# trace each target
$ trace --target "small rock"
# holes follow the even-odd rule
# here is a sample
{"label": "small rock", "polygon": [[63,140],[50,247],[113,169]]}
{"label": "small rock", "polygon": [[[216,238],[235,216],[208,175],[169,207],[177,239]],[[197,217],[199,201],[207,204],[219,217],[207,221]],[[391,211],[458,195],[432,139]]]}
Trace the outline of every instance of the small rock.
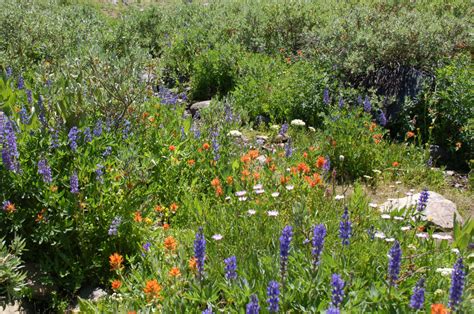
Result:
{"label": "small rock", "polygon": [[211,100],[207,100],[205,101],[197,102],[192,105],[191,106],[189,109],[192,115],[195,116],[197,112],[205,108],[207,108],[210,106]]}
{"label": "small rock", "polygon": [[268,141],[269,137],[264,135],[257,135],[256,137],[257,141],[259,139],[265,141],[265,142]]}
{"label": "small rock", "polygon": [[283,143],[287,142],[289,138],[288,137],[288,136],[280,134],[276,135],[273,139],[273,143]]}
{"label": "small rock", "polygon": [[453,176],[454,175],[454,171],[450,170],[446,171],[445,170],[445,174],[448,176]]}
{"label": "small rock", "polygon": [[0,310],[2,310],[2,312],[0,313],[9,314],[13,314],[28,313],[23,309],[18,301],[13,302],[15,303],[4,305],[7,307],[3,308],[0,304]]}
{"label": "small rock", "polygon": [[[457,210],[456,204],[437,193],[429,190],[429,196],[426,208],[422,213],[422,219],[426,221],[427,220],[436,225],[442,228],[449,229],[453,229],[453,221],[455,216],[458,223],[463,223],[462,218]],[[420,195],[419,193],[404,198],[392,199],[379,206],[379,210],[382,212],[389,212],[393,210],[400,210],[402,209],[416,206],[418,200]]]}
{"label": "small rock", "polygon": [[95,302],[99,300],[101,298],[107,295],[107,294],[104,290],[100,288],[97,288],[93,290],[89,297],[90,300]]}

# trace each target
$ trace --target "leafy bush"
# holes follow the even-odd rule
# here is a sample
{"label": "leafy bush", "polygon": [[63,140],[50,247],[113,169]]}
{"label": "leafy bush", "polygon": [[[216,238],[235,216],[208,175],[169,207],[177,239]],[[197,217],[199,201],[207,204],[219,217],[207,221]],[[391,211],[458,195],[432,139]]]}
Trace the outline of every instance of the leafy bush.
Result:
{"label": "leafy bush", "polygon": [[192,93],[191,98],[197,100],[204,100],[212,98],[214,96],[225,96],[234,86],[237,79],[237,65],[240,59],[240,47],[236,45],[224,45],[203,52],[193,60],[193,66],[190,82]]}
{"label": "leafy bush", "polygon": [[319,113],[326,111],[323,99],[324,90],[330,85],[329,75],[319,65],[297,59],[294,63],[290,64],[278,59],[272,61],[269,57],[257,55],[251,55],[242,61],[240,68],[240,78],[235,90],[232,94],[235,107],[247,112],[253,120],[259,115],[268,117],[275,121],[281,122],[287,120],[303,118],[311,125],[320,125]]}
{"label": "leafy bush", "polygon": [[[26,274],[21,270],[23,267],[23,263],[20,257],[25,247],[25,240],[15,237],[8,248],[4,238],[0,238],[0,307],[5,300],[6,304],[10,303],[13,299],[18,299],[24,296],[26,283]],[[1,298],[7,298],[4,300]]]}
{"label": "leafy bush", "polygon": [[399,127],[399,136],[404,137],[408,131],[417,133],[424,142],[440,146],[445,153],[440,156],[442,164],[448,162],[451,167],[466,168],[468,159],[472,157],[472,150],[474,146],[474,133],[473,129],[474,109],[472,105],[474,101],[472,74],[470,66],[470,56],[462,55],[453,59],[450,63],[436,71],[436,84],[434,90],[427,89],[418,99],[412,102],[408,101],[401,114],[400,123],[406,122]]}

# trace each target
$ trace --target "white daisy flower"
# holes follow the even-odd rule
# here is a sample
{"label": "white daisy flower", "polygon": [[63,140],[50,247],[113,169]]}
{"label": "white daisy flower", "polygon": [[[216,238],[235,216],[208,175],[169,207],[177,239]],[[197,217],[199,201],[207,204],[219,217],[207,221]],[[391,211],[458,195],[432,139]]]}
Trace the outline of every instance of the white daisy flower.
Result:
{"label": "white daisy flower", "polygon": [[232,130],[226,135],[233,137],[241,137],[242,135],[242,133],[240,131],[236,130]]}
{"label": "white daisy flower", "polygon": [[380,218],[385,219],[391,219],[391,216],[388,214],[384,214],[380,216],[382,217]]}
{"label": "white daisy flower", "polygon": [[281,194],[278,192],[273,192],[271,195],[271,196],[276,198],[277,197]]}
{"label": "white daisy flower", "polygon": [[416,235],[418,238],[427,239],[429,237],[428,233],[417,233]]}
{"label": "white daisy flower", "polygon": [[436,271],[437,272],[441,274],[443,276],[447,276],[451,275],[451,274],[453,270],[453,268],[437,268]]}
{"label": "white daisy flower", "polygon": [[385,239],[385,237],[386,237],[384,233],[380,231],[377,231],[374,235],[375,238]]}
{"label": "white daisy flower", "polygon": [[268,216],[273,217],[275,217],[279,215],[279,212],[275,210],[271,211],[269,211],[267,212]]}
{"label": "white daisy flower", "polygon": [[246,212],[250,215],[250,216],[256,214],[256,211],[251,209]]}
{"label": "white daisy flower", "polygon": [[245,191],[238,191],[234,194],[238,197],[240,197],[246,195],[247,192]]}
{"label": "white daisy flower", "polygon": [[452,236],[448,234],[433,234],[432,237],[433,239],[444,240],[452,240]]}
{"label": "white daisy flower", "polygon": [[344,195],[336,195],[335,198],[335,200],[340,200],[344,199]]}
{"label": "white daisy flower", "polygon": [[221,240],[223,237],[221,234],[216,234],[212,236],[212,240],[213,239],[217,241]]}
{"label": "white daisy flower", "polygon": [[286,188],[289,192],[290,191],[294,189],[294,186],[292,185],[287,185]]}

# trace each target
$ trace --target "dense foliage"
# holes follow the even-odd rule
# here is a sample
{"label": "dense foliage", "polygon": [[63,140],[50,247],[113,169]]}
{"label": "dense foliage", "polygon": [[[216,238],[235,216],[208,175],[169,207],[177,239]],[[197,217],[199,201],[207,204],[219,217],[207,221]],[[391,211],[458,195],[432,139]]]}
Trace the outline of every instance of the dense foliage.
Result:
{"label": "dense foliage", "polygon": [[[0,201],[1,277],[0,297],[15,298],[35,294],[25,289],[22,264],[39,269],[37,279],[52,292],[46,310],[63,310],[85,285],[102,286],[110,293],[97,303],[81,300],[80,308],[87,312],[167,311],[186,312],[216,311],[235,312],[256,308],[294,312],[396,312],[443,307],[466,312],[473,306],[468,300],[471,259],[468,249],[473,222],[455,227],[452,243],[433,235],[438,230],[428,221],[420,220],[420,209],[412,208],[381,217],[364,191],[389,182],[400,182],[418,191],[425,185],[435,188],[443,186],[442,172],[431,168],[437,162],[462,164],[472,157],[473,141],[472,72],[469,58],[464,52],[469,48],[467,4],[463,1],[444,2],[440,1],[351,1],[218,1],[205,4],[189,1],[138,8],[74,4],[70,1],[7,1],[0,13]],[[210,107],[191,114],[188,110],[193,101],[212,99]],[[430,156],[429,144],[437,144],[447,152],[442,156]],[[451,280],[440,269],[453,267]],[[113,10],[110,17],[99,9]],[[415,75],[415,88],[409,81]]]}

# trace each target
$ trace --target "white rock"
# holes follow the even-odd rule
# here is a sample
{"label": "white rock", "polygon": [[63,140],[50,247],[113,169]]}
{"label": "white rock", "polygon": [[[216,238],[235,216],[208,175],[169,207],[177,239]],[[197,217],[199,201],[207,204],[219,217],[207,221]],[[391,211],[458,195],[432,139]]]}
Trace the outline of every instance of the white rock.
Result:
{"label": "white rock", "polygon": [[304,126],[306,125],[304,121],[299,119],[295,119],[291,121],[290,124],[294,126]]}
{"label": "white rock", "polygon": [[[427,220],[440,227],[447,229],[452,229],[454,217],[456,214],[456,219],[459,223],[463,222],[462,218],[457,210],[456,204],[437,193],[429,190],[429,196],[426,208],[421,214],[422,220]],[[396,199],[391,199],[378,207],[381,212],[389,212],[393,210],[399,210],[416,206],[420,194],[418,193],[412,196]]]}

